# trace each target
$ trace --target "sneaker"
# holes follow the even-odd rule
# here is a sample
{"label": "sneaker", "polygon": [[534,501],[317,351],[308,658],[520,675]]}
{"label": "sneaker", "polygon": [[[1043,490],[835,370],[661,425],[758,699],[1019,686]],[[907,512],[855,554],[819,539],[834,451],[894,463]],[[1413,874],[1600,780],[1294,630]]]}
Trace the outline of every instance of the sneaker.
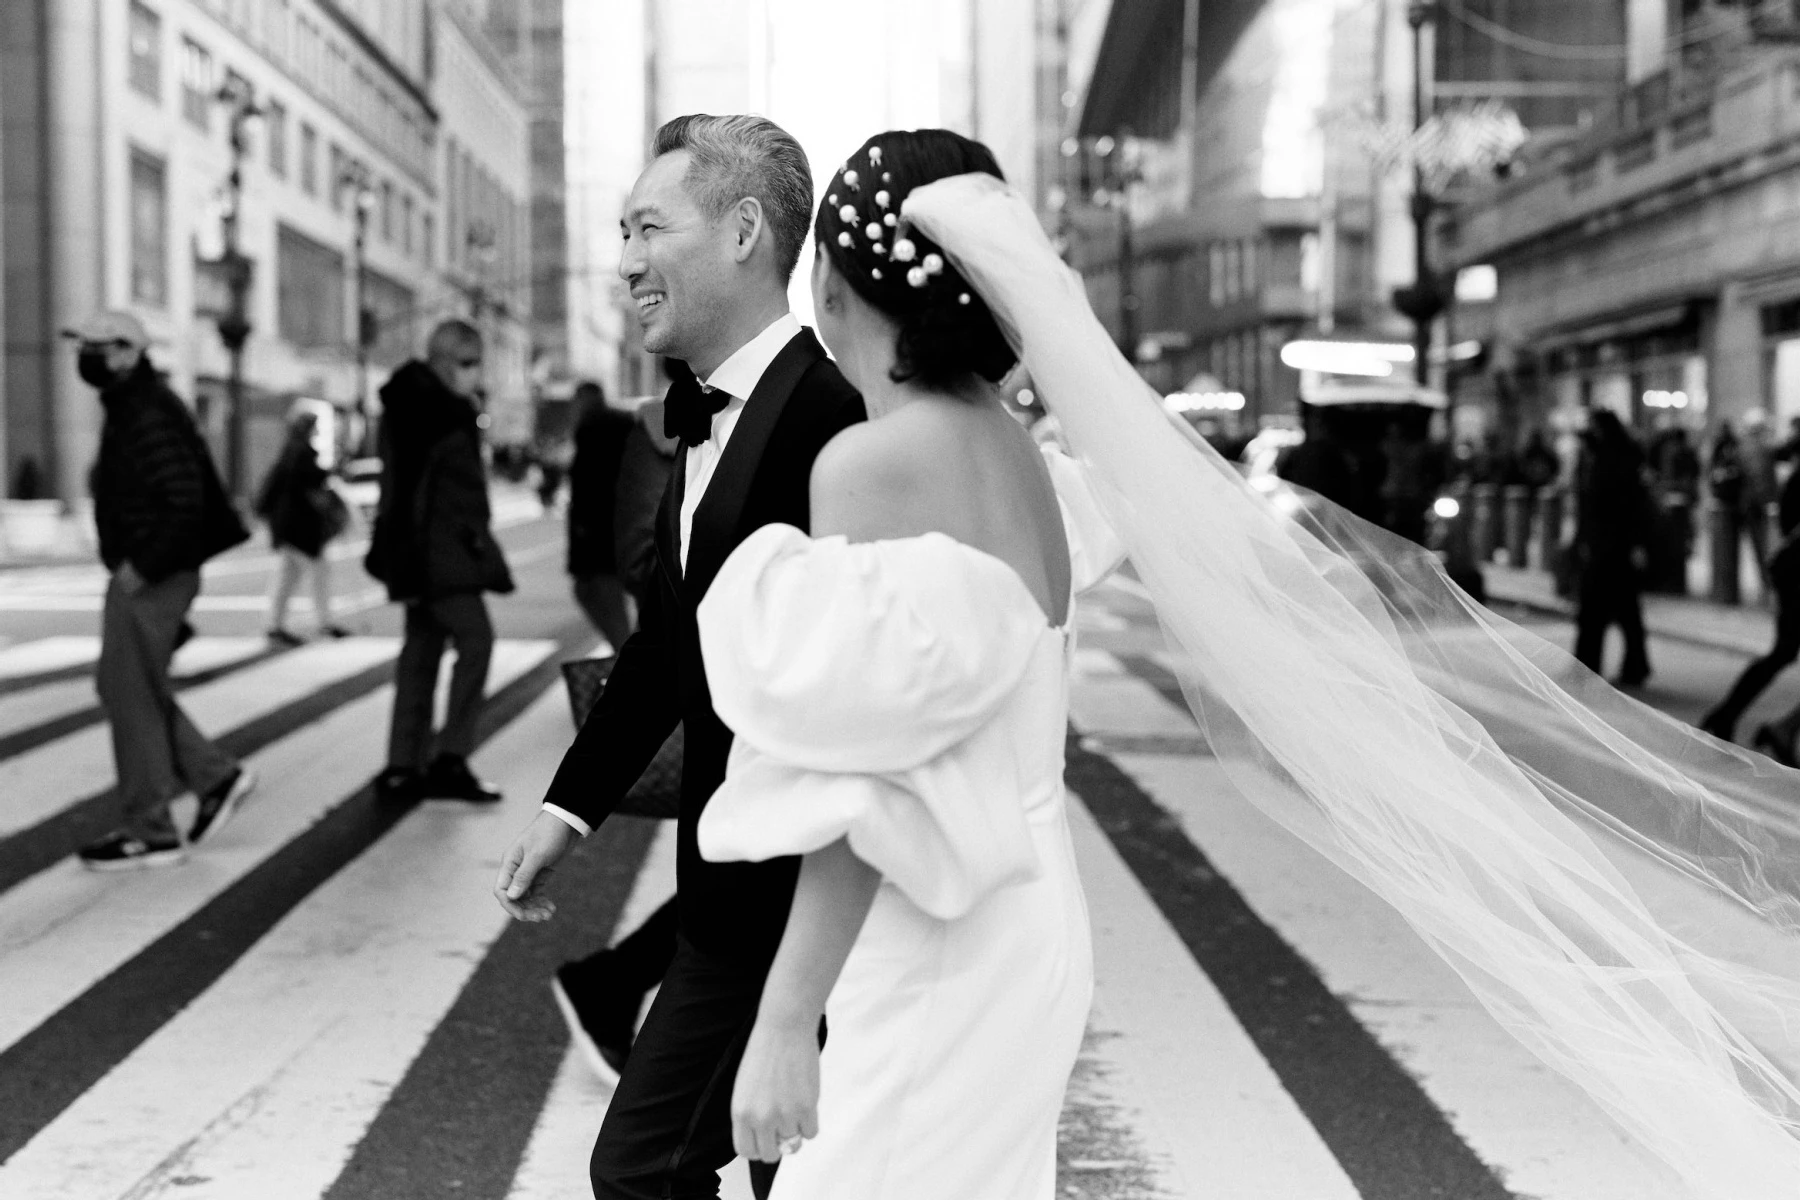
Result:
{"label": "sneaker", "polygon": [[197,844],[230,819],[257,784],[255,772],[240,766],[233,775],[200,797],[194,821],[187,838],[191,844]]}
{"label": "sneaker", "polygon": [[299,647],[304,644],[304,639],[284,628],[277,627],[267,631],[266,637],[269,642],[276,645],[291,648]]}
{"label": "sneaker", "polygon": [[400,805],[414,803],[423,797],[423,776],[416,768],[391,766],[382,771],[372,783],[377,801],[384,804]]}
{"label": "sneaker", "polygon": [[120,830],[78,851],[78,858],[84,867],[97,871],[118,871],[178,865],[185,859],[185,852],[178,838],[147,840]]}
{"label": "sneaker", "polygon": [[502,792],[475,776],[464,759],[450,755],[438,755],[425,774],[422,795],[423,799],[456,800],[479,803],[495,803],[502,799]]}
{"label": "sneaker", "polygon": [[551,989],[556,1005],[568,1028],[572,1044],[579,1048],[585,1061],[605,1086],[617,1086],[629,1054],[633,1038],[633,1023],[630,1019],[606,1021],[600,1020],[592,1013],[584,1015],[573,997],[584,995],[573,978],[571,964],[558,969],[551,981]]}

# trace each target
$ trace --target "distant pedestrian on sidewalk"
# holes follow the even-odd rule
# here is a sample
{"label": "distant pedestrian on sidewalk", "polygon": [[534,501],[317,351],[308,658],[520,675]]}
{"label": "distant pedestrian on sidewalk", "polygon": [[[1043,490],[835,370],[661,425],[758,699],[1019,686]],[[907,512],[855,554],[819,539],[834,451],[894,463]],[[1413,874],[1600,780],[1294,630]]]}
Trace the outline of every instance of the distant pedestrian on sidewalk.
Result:
{"label": "distant pedestrian on sidewalk", "polygon": [[1592,411],[1576,473],[1577,526],[1574,547],[1578,578],[1576,659],[1597,673],[1601,670],[1606,630],[1617,624],[1625,637],[1625,654],[1616,685],[1632,689],[1645,683],[1651,673],[1641,603],[1651,527],[1651,502],[1644,478],[1644,454],[1616,415],[1602,408]]}
{"label": "distant pedestrian on sidewalk", "polygon": [[615,532],[618,484],[626,443],[635,423],[630,413],[609,407],[599,384],[585,381],[575,389],[576,421],[573,456],[568,471],[570,495],[567,513],[567,567],[576,601],[616,654],[635,627],[634,602],[619,574]]}
{"label": "distant pedestrian on sidewalk", "polygon": [[[515,585],[493,531],[475,397],[480,384],[483,347],[479,332],[464,320],[441,322],[429,339],[426,360],[404,363],[381,390],[381,494],[366,567],[405,608],[405,638],[398,658],[387,767],[375,780],[378,797],[402,803],[427,798],[496,802],[500,793],[474,776],[469,766],[495,635],[483,598],[485,592],[508,593]],[[433,740],[432,721],[437,677],[447,644],[456,652],[445,724]]]}
{"label": "distant pedestrian on sidewalk", "polygon": [[[1746,710],[1786,667],[1800,657],[1800,469],[1790,473],[1781,490],[1778,506],[1778,526],[1781,538],[1764,565],[1764,572],[1775,598],[1776,639],[1768,652],[1747,666],[1723,701],[1703,718],[1699,727],[1725,741],[1733,740],[1737,723]],[[1760,726],[1754,733],[1753,746],[1788,766],[1796,765],[1795,740],[1800,731],[1800,706],[1779,720]],[[1792,441],[1772,452],[1774,458],[1794,455],[1797,442]]]}
{"label": "distant pedestrian on sidewalk", "polygon": [[148,336],[135,316],[105,311],[64,332],[78,342],[77,368],[82,379],[98,390],[104,413],[99,455],[91,477],[101,558],[111,575],[103,607],[101,649],[95,677],[100,701],[110,723],[123,822],[118,829],[79,851],[83,865],[100,871],[173,864],[184,857],[183,843],[170,815],[170,802],[187,791],[198,797],[198,810],[187,839],[196,844],[227,821],[255,785],[254,774],[201,734],[177,703],[170,683],[169,666],[200,584],[200,564],[250,536],[227,497],[204,441],[187,408],[164,383],[147,356]]}
{"label": "distant pedestrian on sidewalk", "polygon": [[272,543],[280,559],[271,597],[268,637],[274,643],[297,647],[304,640],[286,627],[287,608],[303,574],[310,577],[315,615],[321,633],[332,638],[348,637],[348,630],[332,622],[330,565],[324,550],[348,525],[348,506],[330,485],[330,474],[320,463],[315,441],[318,425],[317,413],[298,405],[290,412],[286,444],[259,491],[256,512],[267,522]]}

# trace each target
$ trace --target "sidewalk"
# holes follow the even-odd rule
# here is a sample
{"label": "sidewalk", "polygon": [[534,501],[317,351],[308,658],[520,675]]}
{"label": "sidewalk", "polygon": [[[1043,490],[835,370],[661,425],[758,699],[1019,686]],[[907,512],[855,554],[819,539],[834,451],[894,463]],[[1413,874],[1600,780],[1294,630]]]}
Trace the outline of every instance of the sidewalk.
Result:
{"label": "sidewalk", "polygon": [[[1645,594],[1643,603],[1646,628],[1652,635],[1752,657],[1763,655],[1774,641],[1774,614],[1758,605],[1726,606],[1691,597]],[[1484,572],[1490,603],[1511,603],[1539,612],[1573,618],[1574,603],[1556,595],[1551,575],[1544,571],[1486,564]]]}

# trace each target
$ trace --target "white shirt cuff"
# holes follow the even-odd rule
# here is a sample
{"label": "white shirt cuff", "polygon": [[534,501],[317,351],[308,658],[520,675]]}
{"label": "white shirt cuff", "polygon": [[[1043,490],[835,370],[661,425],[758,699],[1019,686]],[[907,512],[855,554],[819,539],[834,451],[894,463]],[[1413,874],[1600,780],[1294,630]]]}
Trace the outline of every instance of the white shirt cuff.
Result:
{"label": "white shirt cuff", "polygon": [[544,811],[558,818],[575,830],[580,836],[585,837],[593,832],[593,828],[577,816],[554,804],[545,803],[542,807]]}

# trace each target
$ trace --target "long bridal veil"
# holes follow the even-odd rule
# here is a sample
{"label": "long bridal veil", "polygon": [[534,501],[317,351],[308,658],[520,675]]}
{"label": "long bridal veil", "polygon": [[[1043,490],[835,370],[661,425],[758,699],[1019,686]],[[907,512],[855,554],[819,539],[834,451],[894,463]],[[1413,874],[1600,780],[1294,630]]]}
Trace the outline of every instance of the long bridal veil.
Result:
{"label": "long bridal veil", "polygon": [[[1730,1200],[1800,1196],[1800,1089],[1785,1071],[1800,1065],[1800,775],[1703,736],[1617,693],[1553,648],[1476,604],[1451,584],[1431,555],[1330,505],[1280,503],[1249,488],[1225,459],[1170,427],[1157,397],[1116,350],[1089,307],[1080,279],[1058,259],[1026,203],[992,176],[966,175],[918,187],[903,201],[903,218],[940,246],[994,311],[1095,487],[1155,605],[1190,708],[1236,786],[1267,813],[1393,905],[1456,970],[1491,1013],[1542,1058],[1574,1080],[1702,1195]],[[1647,862],[1780,931],[1791,974],[1730,961],[1724,933],[1649,907],[1626,877]]]}

